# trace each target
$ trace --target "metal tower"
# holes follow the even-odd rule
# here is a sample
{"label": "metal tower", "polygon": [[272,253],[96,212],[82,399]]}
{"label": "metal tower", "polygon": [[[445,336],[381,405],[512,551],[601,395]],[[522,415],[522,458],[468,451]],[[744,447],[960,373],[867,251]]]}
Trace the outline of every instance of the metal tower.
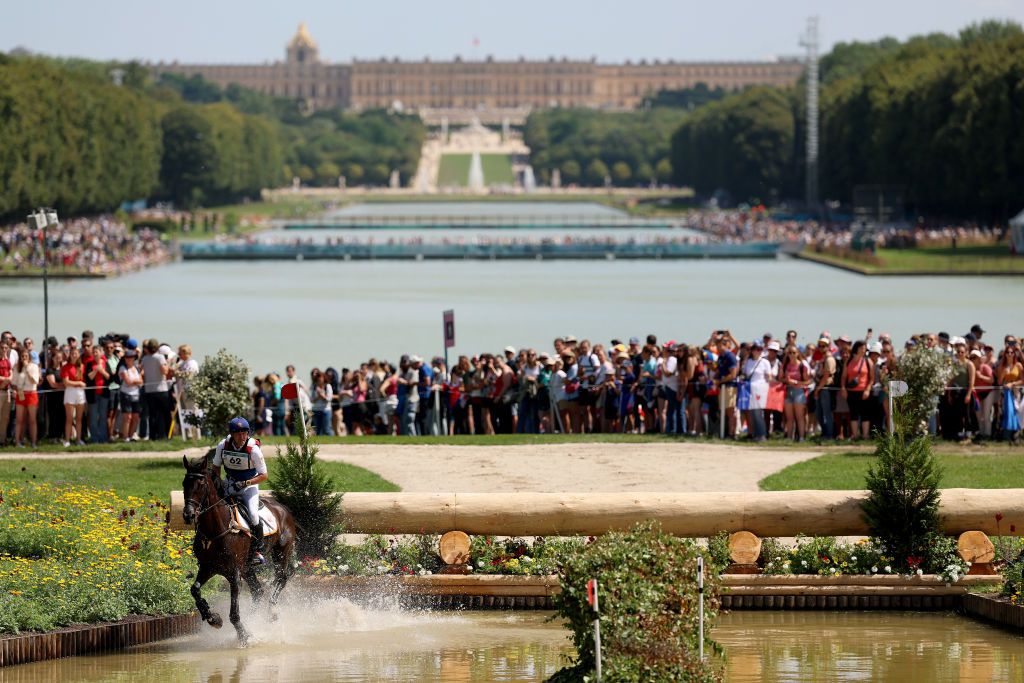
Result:
{"label": "metal tower", "polygon": [[819,118],[819,40],[818,33],[819,19],[815,16],[808,18],[806,32],[799,43],[807,50],[806,63],[806,176],[805,199],[808,211],[817,211],[818,206]]}

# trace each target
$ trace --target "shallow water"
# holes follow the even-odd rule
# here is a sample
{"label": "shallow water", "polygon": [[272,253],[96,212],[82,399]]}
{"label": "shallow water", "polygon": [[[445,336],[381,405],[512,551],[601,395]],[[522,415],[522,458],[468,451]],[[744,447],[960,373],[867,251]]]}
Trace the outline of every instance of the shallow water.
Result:
{"label": "shallow water", "polygon": [[[541,681],[566,663],[565,656],[572,653],[565,629],[547,620],[548,612],[403,612],[390,608],[364,609],[342,599],[314,604],[283,605],[280,622],[270,623],[242,610],[255,639],[247,649],[238,649],[230,625],[217,632],[205,626],[200,634],[137,648],[125,653],[67,659],[0,670],[0,681],[14,683],[33,681],[348,681]],[[734,612],[723,616],[713,635],[725,648],[729,683],[771,683],[872,681],[983,682],[1024,680],[1024,639],[951,613],[863,612]]]}

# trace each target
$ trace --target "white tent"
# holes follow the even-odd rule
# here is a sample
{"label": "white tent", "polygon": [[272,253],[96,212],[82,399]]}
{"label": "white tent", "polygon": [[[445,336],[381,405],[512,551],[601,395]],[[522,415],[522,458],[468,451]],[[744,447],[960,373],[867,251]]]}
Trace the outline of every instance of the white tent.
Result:
{"label": "white tent", "polygon": [[1010,231],[1011,245],[1014,253],[1018,255],[1024,254],[1024,209],[1020,213],[1010,220]]}

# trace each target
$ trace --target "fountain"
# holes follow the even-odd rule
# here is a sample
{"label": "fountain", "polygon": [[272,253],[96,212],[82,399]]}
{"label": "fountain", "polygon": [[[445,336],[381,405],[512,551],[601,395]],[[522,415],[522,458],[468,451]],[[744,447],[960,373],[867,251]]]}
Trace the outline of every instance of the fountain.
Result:
{"label": "fountain", "polygon": [[478,151],[474,151],[472,155],[468,173],[467,185],[470,192],[475,193],[482,193],[485,189],[483,169],[480,155]]}
{"label": "fountain", "polygon": [[533,193],[536,189],[536,180],[533,169],[531,165],[526,165],[523,172],[523,184],[524,192],[529,193]]}

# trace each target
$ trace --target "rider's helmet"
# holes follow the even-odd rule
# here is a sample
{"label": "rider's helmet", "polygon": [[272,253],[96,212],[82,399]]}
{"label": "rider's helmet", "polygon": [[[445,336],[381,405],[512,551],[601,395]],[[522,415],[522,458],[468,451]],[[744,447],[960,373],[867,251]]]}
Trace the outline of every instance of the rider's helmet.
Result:
{"label": "rider's helmet", "polygon": [[236,417],[229,421],[228,426],[230,433],[242,432],[249,433],[250,431],[250,426],[246,419],[240,417]]}

